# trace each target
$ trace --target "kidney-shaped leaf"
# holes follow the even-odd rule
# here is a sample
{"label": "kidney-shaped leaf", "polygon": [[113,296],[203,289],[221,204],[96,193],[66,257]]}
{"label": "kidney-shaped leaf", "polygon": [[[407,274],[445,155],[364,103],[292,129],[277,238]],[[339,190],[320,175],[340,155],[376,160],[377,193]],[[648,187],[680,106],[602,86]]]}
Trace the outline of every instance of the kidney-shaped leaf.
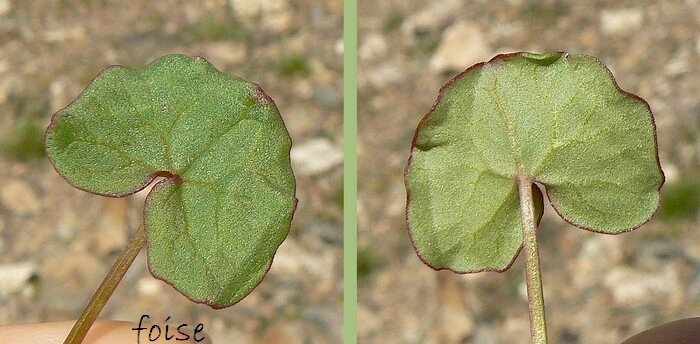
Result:
{"label": "kidney-shaped leaf", "polygon": [[[405,179],[408,194],[407,219],[411,236],[419,256],[434,269],[448,268],[458,272],[507,269],[522,246],[517,178],[531,179],[544,185],[551,204],[562,217],[574,225],[593,231],[614,234],[637,228],[649,219],[657,207],[663,176],[658,160],[653,118],[647,103],[638,97],[620,90],[609,71],[596,59],[585,55],[516,53],[497,56],[490,61],[473,66],[451,80],[441,89],[437,100],[416,130]],[[532,191],[537,202],[542,196],[535,186]],[[542,208],[536,205],[536,215],[541,216]]]}
{"label": "kidney-shaped leaf", "polygon": [[193,301],[208,304],[215,308],[226,307],[239,301],[259,283],[269,268],[275,251],[287,235],[296,203],[294,178],[289,157],[291,142],[275,104],[257,85],[222,73],[201,58],[193,59],[180,55],[167,55],[140,69],[112,66],[102,72],[72,104],[54,115],[46,134],[46,151],[56,170],[79,189],[107,196],[124,196],[142,189],[157,176],[167,177],[155,186],[147,197],[144,213],[144,223],[146,227],[149,266],[153,275],[169,283]]}

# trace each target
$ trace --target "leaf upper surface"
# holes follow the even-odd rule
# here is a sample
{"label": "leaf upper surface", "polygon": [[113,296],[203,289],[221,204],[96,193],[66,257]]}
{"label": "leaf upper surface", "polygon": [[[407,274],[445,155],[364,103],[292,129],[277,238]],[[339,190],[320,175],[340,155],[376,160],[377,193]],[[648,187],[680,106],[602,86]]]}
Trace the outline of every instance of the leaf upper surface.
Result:
{"label": "leaf upper surface", "polygon": [[57,171],[76,187],[101,195],[120,196],[131,194],[143,188],[157,176],[166,176],[150,191],[144,211],[150,271],[157,277],[169,283],[193,301],[220,308],[236,303],[251,291],[263,278],[278,247],[287,235],[296,202],[294,176],[289,162],[290,139],[276,106],[257,85],[220,72],[202,58],[193,59],[180,55],[167,55],[140,69],[111,67],[102,72],[72,104],[54,115],[46,135],[47,153]]}
{"label": "leaf upper surface", "polygon": [[[408,193],[407,219],[416,250],[427,264],[437,269],[448,268],[458,272],[508,269],[522,245],[516,177],[522,177],[544,184],[552,206],[564,219],[580,227],[599,232],[614,234],[638,227],[649,219],[657,207],[663,176],[658,160],[653,119],[646,101],[618,89],[609,71],[597,60],[586,55],[516,53],[498,56],[488,62],[475,65],[456,77],[443,87],[435,104],[418,126],[405,176]],[[541,197],[539,189],[533,188],[534,197]],[[541,216],[542,208],[536,206],[536,216]]]}

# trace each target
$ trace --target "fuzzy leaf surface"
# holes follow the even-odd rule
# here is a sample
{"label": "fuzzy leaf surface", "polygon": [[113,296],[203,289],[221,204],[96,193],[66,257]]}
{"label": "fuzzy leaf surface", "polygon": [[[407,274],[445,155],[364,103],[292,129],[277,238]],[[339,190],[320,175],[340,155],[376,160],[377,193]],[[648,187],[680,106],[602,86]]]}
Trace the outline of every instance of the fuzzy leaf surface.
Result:
{"label": "fuzzy leaf surface", "polygon": [[275,252],[288,233],[295,204],[295,182],[289,159],[291,141],[276,106],[257,85],[223,73],[201,58],[193,59],[180,55],[167,55],[140,69],[117,66],[108,68],[99,75],[74,102],[54,115],[46,134],[46,151],[56,170],[74,186],[93,193],[110,196],[125,196],[142,189],[158,176],[167,177],[155,185],[147,198],[144,211],[149,267],[154,276],[172,285],[190,299],[217,308],[229,306],[239,301],[259,283],[268,270]]}
{"label": "fuzzy leaf surface", "polygon": [[[443,86],[436,102],[417,128],[405,177],[408,194],[407,219],[414,246],[422,260],[435,269],[447,268],[457,272],[502,271],[510,266],[522,246],[522,235],[516,178],[531,179],[545,186],[550,203],[564,219],[579,227],[598,232],[614,234],[634,229],[648,220],[657,208],[663,177],[658,161],[653,118],[647,103],[640,98],[620,90],[609,71],[598,60],[585,55],[516,53],[497,56],[492,60],[471,67]],[[540,189],[534,187],[533,194],[536,199],[536,216],[542,216]]]}

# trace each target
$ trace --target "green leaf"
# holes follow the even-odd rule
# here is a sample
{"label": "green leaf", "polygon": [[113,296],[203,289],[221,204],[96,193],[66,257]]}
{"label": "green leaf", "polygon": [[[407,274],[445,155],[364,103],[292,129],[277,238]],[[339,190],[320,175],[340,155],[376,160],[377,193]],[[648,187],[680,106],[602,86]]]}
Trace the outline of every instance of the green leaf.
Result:
{"label": "green leaf", "polygon": [[[636,228],[648,220],[657,208],[663,177],[658,161],[653,118],[647,103],[638,97],[620,90],[609,71],[597,60],[587,55],[515,53],[497,56],[490,61],[472,66],[442,87],[436,102],[417,128],[405,178],[408,194],[407,219],[414,245],[420,257],[430,266],[437,269],[447,268],[459,272],[473,272],[487,270],[503,271],[509,267],[523,245],[516,178],[529,178],[545,186],[549,200],[556,211],[567,221],[582,228],[602,233],[615,234]],[[541,197],[539,189],[534,187],[534,197]],[[542,208],[536,206],[536,216],[541,216]]]}
{"label": "green leaf", "polygon": [[149,267],[154,276],[172,285],[190,299],[217,308],[229,306],[239,301],[261,281],[269,268],[275,251],[287,235],[296,204],[294,179],[289,157],[291,142],[275,104],[257,85],[222,73],[201,58],[193,59],[180,55],[167,55],[140,69],[112,66],[102,72],[72,104],[54,115],[46,134],[46,151],[56,170],[77,188],[107,196],[125,196],[142,189],[158,176],[166,178],[156,184],[147,197],[144,214],[147,237]]}

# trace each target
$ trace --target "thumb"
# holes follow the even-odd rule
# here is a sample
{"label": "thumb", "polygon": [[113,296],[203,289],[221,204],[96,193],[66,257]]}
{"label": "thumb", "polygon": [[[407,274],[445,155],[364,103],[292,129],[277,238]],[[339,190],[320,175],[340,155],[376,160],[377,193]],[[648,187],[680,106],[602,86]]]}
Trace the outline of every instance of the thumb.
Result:
{"label": "thumb", "polygon": [[[76,321],[65,321],[29,324],[17,324],[0,326],[0,343],[45,344],[61,344],[68,334]],[[138,324],[124,321],[96,321],[90,329],[82,344],[113,344],[160,343],[162,344],[173,343],[173,340],[166,340],[165,335],[160,335],[158,339],[153,341],[149,340],[147,331],[140,332],[141,338],[137,340],[139,333],[132,329],[138,327]],[[175,343],[196,343],[190,330],[190,341],[177,340]],[[199,341],[200,344],[207,343],[211,343],[210,337],[204,336],[204,341]],[[165,328],[161,325],[161,329]]]}

